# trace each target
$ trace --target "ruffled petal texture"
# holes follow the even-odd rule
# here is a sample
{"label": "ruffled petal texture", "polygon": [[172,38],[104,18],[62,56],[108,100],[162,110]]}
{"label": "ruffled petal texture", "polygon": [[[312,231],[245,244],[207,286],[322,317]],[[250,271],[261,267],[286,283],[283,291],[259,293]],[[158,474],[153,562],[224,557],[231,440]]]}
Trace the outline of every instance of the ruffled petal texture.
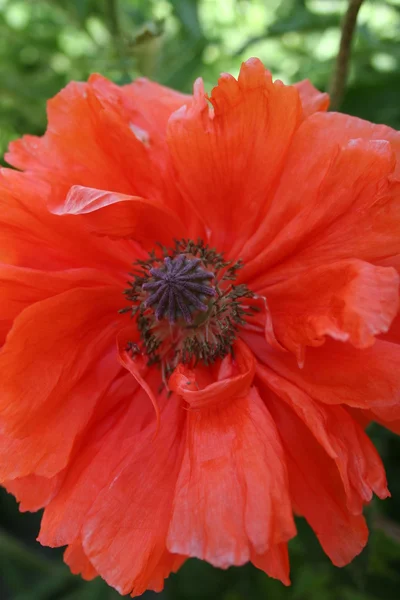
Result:
{"label": "ruffled petal texture", "polygon": [[361,351],[347,344],[328,339],[320,348],[307,348],[306,358],[303,368],[299,369],[296,359],[292,354],[270,350],[263,342],[262,334],[251,334],[244,335],[246,341],[256,354],[260,361],[298,386],[313,398],[329,405],[345,405],[351,407],[370,411],[379,419],[394,421],[400,418],[400,377],[399,373],[400,357],[400,345],[377,339],[374,345]]}
{"label": "ruffled petal texture", "polygon": [[252,383],[255,365],[249,349],[242,343],[237,343],[234,362],[225,359],[219,368],[216,381],[202,387],[195,373],[180,373],[172,376],[170,384],[172,389],[183,397],[188,404],[189,410],[187,419],[185,449],[181,468],[175,489],[171,521],[168,533],[167,544],[170,551],[204,559],[216,566],[226,568],[231,565],[241,565],[250,560],[264,565],[264,570],[288,584],[288,569],[282,568],[282,548],[295,533],[284,457],[278,433],[269,413]]}
{"label": "ruffled petal texture", "polygon": [[[245,280],[254,279],[252,286],[258,291],[264,290],[271,284],[310,268],[346,258],[357,258],[372,262],[391,253],[396,254],[399,249],[399,223],[397,198],[399,193],[398,184],[391,179],[396,162],[394,151],[389,141],[381,140],[350,139],[344,136],[340,128],[338,133],[334,122],[321,123],[319,118],[326,115],[317,112],[304,122],[299,129],[291,147],[279,185],[273,198],[270,210],[258,230],[243,249],[242,258],[245,265],[240,277]],[[355,228],[359,228],[363,235],[354,235]],[[314,152],[308,152],[311,144]],[[294,186],[292,181],[301,182]]]}
{"label": "ruffled petal texture", "polygon": [[[178,407],[176,401],[171,400],[163,416],[163,425],[155,438],[154,426],[129,440],[121,447],[115,472],[112,477],[112,485],[108,485],[97,495],[84,523],[82,534],[84,552],[101,575],[122,594],[133,592],[137,595],[143,593],[149,586],[149,582],[161,566],[165,570],[168,555],[166,547],[166,537],[175,481],[182,457],[182,447],[181,430],[184,413],[177,414]],[[174,569],[173,561],[170,561],[170,570]]]}
{"label": "ruffled petal texture", "polygon": [[36,174],[39,178],[52,184],[55,192],[50,203],[55,207],[62,200],[71,185],[79,185],[135,195],[156,195],[159,173],[152,161],[149,150],[132,130],[129,110],[122,101],[120,89],[110,83],[106,86],[99,86],[96,81],[87,83],[71,83],[48,103],[48,126],[46,134],[40,139],[30,135],[11,143],[6,159],[13,166]]}
{"label": "ruffled petal texture", "polygon": [[[399,277],[396,269],[388,267],[377,267],[363,261],[345,260],[310,269],[305,272],[269,287],[267,293],[268,301],[275,333],[282,344],[289,350],[295,353],[300,364],[304,364],[306,346],[319,346],[324,343],[325,336],[344,342],[348,342],[358,348],[367,348],[373,344],[377,335],[387,332],[398,311]],[[310,304],[310,294],[314,300]]]}
{"label": "ruffled petal texture", "polygon": [[73,186],[68,193],[65,203],[59,210],[55,211],[59,214],[82,215],[86,224],[92,233],[101,236],[107,236],[114,239],[124,239],[129,238],[141,243],[144,248],[153,248],[157,242],[168,246],[172,244],[174,239],[180,239],[185,231],[184,226],[176,214],[158,202],[137,197],[78,186]]}
{"label": "ruffled petal texture", "polygon": [[226,568],[232,564],[239,565],[250,561],[252,553],[260,556],[276,545],[286,541],[295,535],[287,483],[287,477],[281,445],[274,423],[256,391],[252,389],[245,398],[233,399],[226,407],[205,409],[189,413],[187,428],[186,451],[175,491],[171,523],[169,529],[167,543],[170,550],[203,559],[219,567]]}
{"label": "ruffled petal texture", "polygon": [[[189,97],[142,78],[122,88],[95,74],[85,83],[71,83],[48,103],[48,129],[42,137],[27,136],[12,143],[6,158],[15,168],[0,171],[0,482],[19,500],[21,510],[44,510],[38,541],[52,547],[66,546],[64,558],[72,571],[89,580],[99,575],[122,594],[140,595],[146,590],[162,591],[165,579],[193,556],[222,568],[249,562],[286,585],[290,584],[288,543],[296,534],[294,514],[306,519],[334,565],[343,566],[359,554],[367,543],[368,530],[362,511],[375,495],[383,499],[390,495],[382,462],[368,435],[367,425],[373,421],[400,433],[400,327],[399,304],[400,242],[400,136],[395,130],[327,110],[330,99],[306,81],[290,86],[274,80],[258,58],[243,63],[237,79],[225,73],[208,96],[200,79]],[[193,320],[185,319],[180,296]],[[180,307],[167,315],[167,302]]]}
{"label": "ruffled petal texture", "polygon": [[116,326],[114,314],[118,306],[118,296],[112,287],[96,287],[88,289],[77,288],[34,304],[27,308],[16,318],[0,355],[0,367],[2,375],[0,386],[0,411],[2,459],[0,467],[1,476],[5,480],[28,475],[33,473],[47,477],[53,476],[66,466],[76,436],[83,430],[104,390],[116,375],[119,367],[115,360],[115,352],[113,341]]}
{"label": "ruffled petal texture", "polygon": [[312,84],[309,80],[304,80],[294,84],[299,93],[301,101],[304,116],[307,117],[315,112],[328,110],[329,104],[329,95],[326,93],[319,92]]}
{"label": "ruffled petal texture", "polygon": [[193,104],[174,113],[169,122],[168,141],[174,168],[174,176],[180,191],[210,231],[210,243],[233,254],[254,231],[259,220],[264,214],[268,198],[280,174],[294,133],[301,119],[301,104],[296,90],[277,81],[273,84],[271,76],[259,60],[252,59],[243,65],[238,80],[227,74],[222,75],[217,87],[213,89],[209,99],[214,110],[211,110],[200,84],[196,84]]}
{"label": "ruffled petal texture", "polygon": [[336,566],[345,566],[365,547],[368,537],[368,530],[363,516],[351,513],[347,508],[345,495],[336,468],[331,460],[302,423],[285,405],[278,401],[271,401],[271,410],[280,432],[285,450],[293,504],[297,512],[305,517],[315,532],[324,550]]}

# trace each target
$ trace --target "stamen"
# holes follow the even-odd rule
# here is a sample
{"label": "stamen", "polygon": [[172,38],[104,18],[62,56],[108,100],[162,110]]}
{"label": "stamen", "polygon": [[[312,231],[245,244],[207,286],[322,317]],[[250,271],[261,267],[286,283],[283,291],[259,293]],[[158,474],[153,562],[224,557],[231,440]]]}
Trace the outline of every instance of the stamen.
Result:
{"label": "stamen", "polygon": [[149,366],[157,364],[162,369],[164,383],[180,361],[195,366],[199,361],[207,365],[225,357],[229,353],[233,354],[233,348],[239,330],[256,309],[249,300],[255,296],[244,284],[234,285],[238,270],[243,265],[240,261],[233,263],[225,260],[224,255],[200,241],[181,239],[170,249],[160,246],[160,251],[152,250],[147,260],[137,260],[124,294],[130,306],[120,310],[121,314],[128,311],[136,322],[140,338],[139,345],[131,343],[126,349],[133,355],[140,353],[147,355]]}

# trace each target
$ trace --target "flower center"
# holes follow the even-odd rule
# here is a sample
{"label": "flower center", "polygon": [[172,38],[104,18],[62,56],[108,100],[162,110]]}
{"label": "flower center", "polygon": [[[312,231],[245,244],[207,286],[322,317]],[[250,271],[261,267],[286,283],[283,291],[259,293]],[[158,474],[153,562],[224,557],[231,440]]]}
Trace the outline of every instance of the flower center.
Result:
{"label": "flower center", "polygon": [[214,278],[214,274],[202,268],[201,260],[197,258],[189,258],[183,253],[174,258],[166,256],[162,267],[150,269],[151,280],[142,285],[142,289],[151,293],[145,302],[145,306],[154,308],[156,319],[161,320],[165,315],[171,323],[175,323],[178,317],[183,317],[188,324],[193,322],[193,312],[198,311],[207,311],[208,307],[204,302],[207,298],[215,295],[215,288],[208,286],[206,282]]}
{"label": "flower center", "polygon": [[139,260],[135,262],[128,289],[123,292],[130,305],[122,309],[121,313],[129,312],[136,323],[140,337],[140,343],[129,343],[128,348],[132,354],[145,354],[148,358],[148,364],[157,364],[161,366],[165,382],[178,363],[196,364],[200,362],[208,364],[231,353],[239,328],[245,324],[246,315],[251,315],[255,308],[248,303],[254,295],[246,285],[234,285],[237,272],[241,267],[240,261],[235,263],[225,260],[224,255],[204,244],[202,240],[195,242],[183,239],[175,242],[175,246],[169,249],[162,247],[157,251],[151,251],[147,260]]}

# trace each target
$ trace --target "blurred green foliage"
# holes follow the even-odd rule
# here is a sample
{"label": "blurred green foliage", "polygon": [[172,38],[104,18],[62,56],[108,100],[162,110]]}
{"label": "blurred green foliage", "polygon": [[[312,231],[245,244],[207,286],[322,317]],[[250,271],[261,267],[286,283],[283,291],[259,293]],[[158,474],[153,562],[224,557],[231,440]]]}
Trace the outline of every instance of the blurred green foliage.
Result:
{"label": "blurred green foliage", "polygon": [[[309,77],[318,87],[326,89],[339,42],[339,23],[346,5],[346,0],[17,0],[0,0],[0,156],[4,153],[9,140],[28,132],[39,134],[45,129],[45,102],[71,79],[84,80],[95,70],[121,84],[139,75],[144,75],[181,90],[190,91],[195,78],[202,75],[208,88],[214,85],[221,71],[237,72],[242,61],[252,55],[258,55],[276,76],[287,82]],[[400,70],[400,0],[367,0],[361,9],[348,91],[342,110],[400,127]]]}
{"label": "blurred green foliage", "polygon": [[[4,152],[9,141],[26,133],[42,134],[46,126],[45,102],[71,79],[83,80],[95,70],[119,83],[125,83],[141,74],[181,90],[189,92],[196,77],[202,76],[209,90],[222,70],[237,74],[241,61],[252,55],[259,56],[275,75],[287,82],[308,78],[320,89],[327,88],[339,42],[339,24],[347,3],[339,0],[0,0],[0,157]],[[394,436],[376,428],[373,435],[386,465],[393,498],[384,503],[374,502],[367,512],[372,531],[369,547],[349,566],[340,570],[334,568],[321,550],[313,533],[299,520],[299,536],[291,545],[293,587],[287,589],[250,566],[220,571],[198,561],[189,561],[177,575],[171,577],[162,595],[146,594],[146,599],[191,600],[213,599],[224,600],[398,600],[400,592],[400,441]],[[34,542],[39,527],[40,515],[20,514],[13,499],[3,492],[0,496],[0,599],[5,600],[114,600],[120,596],[99,580],[89,583],[71,575],[62,562],[60,551],[44,549]],[[360,12],[347,93],[342,108],[345,112],[400,128],[400,0],[366,0]]]}

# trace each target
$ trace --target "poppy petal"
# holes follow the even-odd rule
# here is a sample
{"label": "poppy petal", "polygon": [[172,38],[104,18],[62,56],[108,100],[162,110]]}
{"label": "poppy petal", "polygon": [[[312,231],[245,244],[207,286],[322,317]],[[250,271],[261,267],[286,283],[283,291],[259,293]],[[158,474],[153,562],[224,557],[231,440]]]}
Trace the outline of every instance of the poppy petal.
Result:
{"label": "poppy petal", "polygon": [[308,79],[293,84],[298,91],[300,96],[304,117],[308,117],[315,112],[324,111],[328,109],[330,100],[328,94],[321,92],[314,87]]}
{"label": "poppy petal", "polygon": [[305,346],[320,346],[327,335],[335,339],[349,342],[359,348],[366,348],[374,343],[376,335],[388,331],[392,321],[398,312],[399,277],[395,269],[388,267],[377,267],[365,262],[354,260],[347,260],[309,269],[304,273],[267,288],[263,293],[266,295],[271,313],[274,331],[279,341],[289,350],[295,353],[300,364],[304,363]]}
{"label": "poppy petal", "polygon": [[166,162],[166,134],[168,120],[172,113],[184,105],[190,105],[192,96],[178,92],[142,77],[137,79],[131,83],[123,86],[116,85],[98,74],[90,75],[89,83],[105,102],[107,100],[112,106],[118,103],[122,104],[129,126],[138,139],[143,143],[152,159],[162,169]]}
{"label": "poppy petal", "polygon": [[280,580],[285,585],[290,585],[289,571],[290,571],[288,548],[287,543],[281,543],[273,546],[263,554],[257,554],[253,552],[251,555],[251,561],[255,567],[265,572],[270,577]]}
{"label": "poppy petal", "polygon": [[363,505],[371,501],[373,492],[383,499],[389,496],[385,472],[380,458],[371,441],[360,426],[341,405],[327,406],[313,400],[304,392],[266,367],[258,365],[257,374],[261,381],[292,409],[303,422],[321,446],[336,464],[345,491],[348,510],[353,514],[362,514]]}
{"label": "poppy petal", "polygon": [[93,580],[98,574],[88,559],[83,550],[81,540],[77,540],[68,546],[64,553],[64,561],[69,566],[72,573],[81,575],[84,580]]}
{"label": "poppy petal", "polygon": [[45,200],[52,196],[52,187],[29,173],[23,173],[3,168],[0,172],[0,225],[2,236],[0,247],[0,262],[37,269],[56,270],[84,267],[98,268],[105,272],[111,273],[115,278],[115,273],[127,272],[133,259],[138,254],[132,242],[123,241],[118,242],[87,235],[87,228],[74,217],[68,215],[61,217],[48,211]]}
{"label": "poppy petal", "polygon": [[300,419],[284,402],[270,394],[267,402],[280,433],[285,450],[288,467],[291,496],[296,512],[305,517],[317,536],[322,547],[335,566],[345,566],[365,547],[368,537],[368,531],[364,518],[360,515],[352,515],[347,507],[345,494],[334,462],[327,454]]}
{"label": "poppy petal", "polygon": [[50,477],[65,467],[74,439],[85,426],[101,394],[120,368],[113,347],[113,337],[115,333],[115,315],[119,302],[119,296],[111,286],[90,289],[78,288],[34,304],[27,308],[17,317],[0,354],[0,367],[2,374],[0,385],[0,415],[4,434],[12,436],[16,440],[9,443],[11,452],[14,442],[19,449],[13,460],[1,463],[4,479],[19,477],[32,473]]}
{"label": "poppy petal", "polygon": [[156,243],[161,243],[168,246],[172,245],[174,239],[179,239],[183,237],[185,229],[176,214],[168,208],[157,202],[127,195],[79,186],[73,186],[68,194],[64,205],[57,210],[57,214],[82,215],[90,230],[100,236],[108,236],[112,238],[131,238],[142,243],[147,248],[153,248]]}
{"label": "poppy petal", "polygon": [[198,373],[182,364],[177,367],[171,376],[168,383],[170,390],[174,391],[186,401],[191,409],[196,409],[208,406],[218,405],[226,401],[230,401],[236,398],[247,396],[253,381],[255,370],[255,362],[253,354],[242,341],[238,340],[235,345],[235,359],[229,355],[222,360],[219,367],[216,381],[208,382],[206,386],[199,390]]}
{"label": "poppy petal", "polygon": [[[293,134],[300,120],[301,107],[297,91],[293,87],[285,86],[279,81],[273,83],[270,75],[258,59],[251,59],[242,65],[238,80],[227,74],[221,75],[217,87],[212,90],[210,101],[215,109],[211,113],[205,96],[198,84],[195,89],[195,97],[191,107],[181,109],[172,115],[169,122],[168,141],[174,167],[174,177],[182,194],[210,231],[210,244],[234,254],[232,247],[238,240],[242,243],[255,229],[265,208],[265,199],[272,190],[281,171]],[[270,149],[267,162],[265,158],[266,148]]]}
{"label": "poppy petal", "polygon": [[351,138],[357,138],[365,140],[385,140],[389,142],[397,158],[395,173],[397,177],[400,175],[400,132],[386,125],[372,123],[363,119],[342,113],[334,112],[329,112],[323,115],[319,114],[314,116],[315,124],[322,126],[325,130],[329,130],[329,137],[332,133],[337,141],[341,141]]}
{"label": "poppy petal", "polygon": [[[161,592],[164,587],[165,579],[168,578],[171,573],[176,573],[187,559],[187,557],[174,554],[172,554],[166,550],[155,567],[152,574],[149,576],[146,588],[156,592]],[[134,592],[133,596],[138,594]]]}
{"label": "poppy petal", "polygon": [[48,102],[48,126],[43,138],[29,135],[12,142],[5,157],[8,163],[15,167],[33,172],[39,178],[52,184],[54,193],[50,205],[55,208],[61,204],[68,190],[74,184],[101,189],[108,189],[121,193],[143,196],[155,194],[160,187],[160,172],[152,162],[147,149],[131,129],[129,116],[120,99],[89,83],[70,82],[64,89]]}
{"label": "poppy petal", "polygon": [[[390,180],[395,164],[395,157],[389,141],[354,139],[343,141],[336,139],[335,132],[323,131],[315,121],[316,113],[301,125],[293,141],[279,185],[274,196],[267,216],[255,234],[247,243],[242,253],[244,267],[239,275],[242,280],[254,279],[251,284],[255,291],[315,266],[347,258],[377,259],[384,248],[386,253],[392,249],[400,250],[400,218],[396,217],[396,207],[391,208],[388,194],[395,189]],[[363,236],[354,236],[355,227],[363,231]],[[376,215],[377,224],[370,228]],[[313,154],[309,153],[310,143],[313,147]],[[359,248],[353,248],[355,243]]]}
{"label": "poppy petal", "polygon": [[185,414],[177,400],[171,396],[161,416],[161,425],[155,437],[156,427],[155,423],[142,432],[127,439],[124,444],[119,443],[115,451],[119,455],[114,457],[115,468],[112,479],[112,483],[99,492],[84,523],[82,537],[85,554],[102,577],[122,594],[131,593],[138,595],[144,592],[147,588],[149,580],[153,580],[158,564],[164,570],[166,539],[176,479],[182,458],[184,423]]}
{"label": "poppy petal", "polygon": [[144,77],[139,77],[133,82],[121,88],[123,100],[127,105],[132,114],[132,118],[137,125],[148,131],[153,131],[161,136],[166,134],[166,128],[170,115],[184,105],[190,104],[192,100],[191,95],[181,93],[152,81]]}
{"label": "poppy petal", "polygon": [[186,442],[183,460],[175,490],[172,515],[167,542],[168,549],[172,552],[203,559],[218,567],[226,568],[231,565],[240,565],[250,560],[252,551],[258,554],[263,554],[274,545],[286,541],[295,535],[295,529],[287,486],[285,459],[275,425],[254,387],[246,396],[237,398],[222,406],[207,407],[188,412]]}
{"label": "poppy petal", "polygon": [[71,457],[61,486],[57,494],[47,506],[43,518],[39,537],[40,543],[51,546],[61,546],[72,543],[79,536],[85,517],[100,491],[109,485],[119,457],[120,447],[123,441],[137,434],[143,429],[154,422],[154,413],[146,397],[145,393],[129,373],[122,373],[109,387],[97,405],[96,410],[85,431],[84,443],[78,443]]}
{"label": "poppy petal", "polygon": [[303,368],[299,370],[295,357],[289,353],[277,352],[268,346],[262,335],[249,332],[241,335],[261,362],[286,379],[292,382],[313,399],[329,405],[343,404],[352,407],[371,411],[380,419],[392,421],[400,418],[400,345],[377,339],[374,346],[360,350],[348,344],[332,340],[328,338],[323,346],[316,348],[307,348],[306,358]]}
{"label": "poppy petal", "polygon": [[[35,475],[28,475],[24,477],[2,482],[2,484],[8,492],[14,495],[19,503],[19,509],[21,512],[30,511],[34,512],[42,508],[48,504],[57,493],[62,483],[64,476],[64,472],[62,471],[53,477],[47,478]],[[0,449],[2,446],[2,437],[0,434]]]}
{"label": "poppy petal", "polygon": [[62,293],[76,287],[97,287],[106,283],[115,284],[120,283],[117,278],[113,278],[103,271],[92,269],[70,269],[55,271],[44,271],[4,264],[0,264],[0,304],[2,308],[0,324],[0,346],[12,325],[13,320],[26,307],[37,302]]}

